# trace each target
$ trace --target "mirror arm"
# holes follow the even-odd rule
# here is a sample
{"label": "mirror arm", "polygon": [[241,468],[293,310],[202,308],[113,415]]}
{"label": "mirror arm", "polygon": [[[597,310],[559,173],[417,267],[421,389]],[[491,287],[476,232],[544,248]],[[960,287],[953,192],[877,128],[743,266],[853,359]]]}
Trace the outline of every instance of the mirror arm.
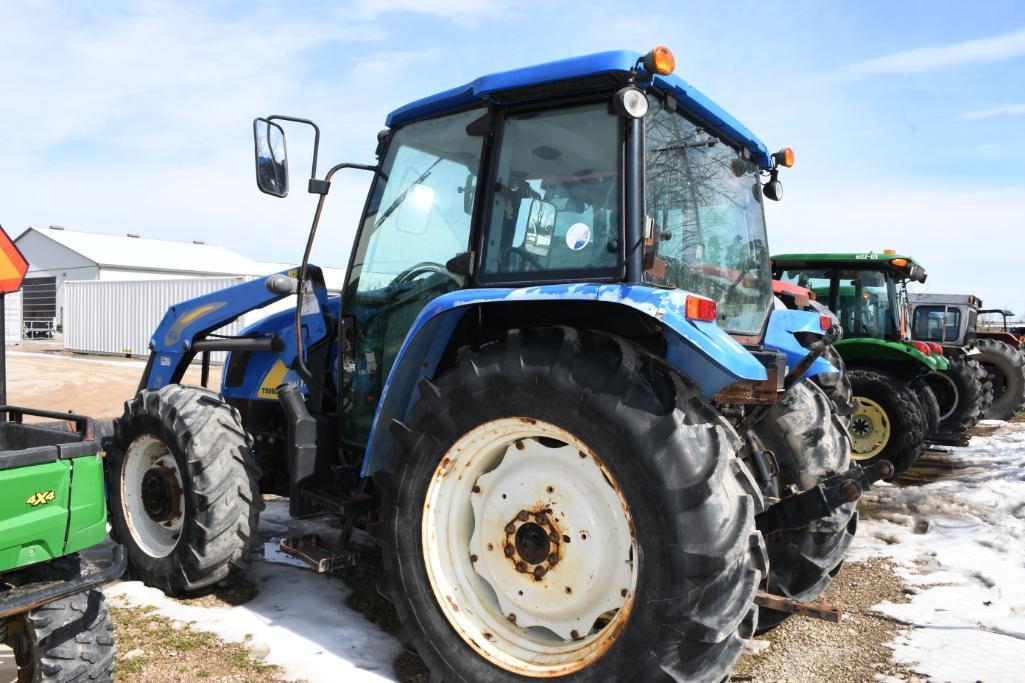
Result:
{"label": "mirror arm", "polygon": [[[317,205],[302,260],[297,283],[297,298],[295,310],[294,326],[296,342],[295,370],[308,385],[316,386],[325,394],[338,401],[339,397],[328,390],[324,383],[312,375],[305,363],[305,352],[302,340],[302,306],[310,256],[332,176],[338,171],[347,168],[352,168],[380,173],[380,166],[352,163],[340,163],[331,168],[321,182],[314,177],[310,179],[309,192],[319,194]],[[316,164],[316,152],[313,163]],[[303,122],[298,119],[289,119]]]}
{"label": "mirror arm", "polygon": [[308,119],[283,115],[272,115],[266,118],[267,121],[281,120],[304,124],[310,126],[314,129],[315,135],[311,174],[311,180],[315,179],[317,175],[317,166],[319,149],[320,131],[319,126],[314,122]]}

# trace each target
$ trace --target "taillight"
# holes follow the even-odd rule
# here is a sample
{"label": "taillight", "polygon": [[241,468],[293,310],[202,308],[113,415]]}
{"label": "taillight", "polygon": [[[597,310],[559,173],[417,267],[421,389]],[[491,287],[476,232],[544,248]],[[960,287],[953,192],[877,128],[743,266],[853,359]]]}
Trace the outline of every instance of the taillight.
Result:
{"label": "taillight", "polygon": [[713,300],[702,297],[689,295],[686,297],[685,310],[687,319],[711,322],[715,320],[717,311],[716,304]]}
{"label": "taillight", "polygon": [[826,331],[830,329],[833,325],[833,321],[831,317],[827,315],[820,315],[819,319],[820,329]]}
{"label": "taillight", "polygon": [[915,348],[928,357],[932,352],[929,346],[925,343],[919,341],[915,341],[911,343]]}
{"label": "taillight", "polygon": [[943,355],[943,347],[937,343],[933,342],[927,342],[931,350],[937,355]]}

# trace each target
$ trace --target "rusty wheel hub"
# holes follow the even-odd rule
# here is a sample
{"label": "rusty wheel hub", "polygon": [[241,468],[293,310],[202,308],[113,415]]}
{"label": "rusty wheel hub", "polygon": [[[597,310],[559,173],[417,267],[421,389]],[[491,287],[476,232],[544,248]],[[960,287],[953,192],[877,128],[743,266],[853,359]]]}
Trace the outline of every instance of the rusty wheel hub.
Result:
{"label": "rusty wheel hub", "polygon": [[627,505],[612,475],[593,451],[572,435],[551,424],[522,418],[507,418],[480,425],[452,445],[433,476],[425,502],[422,532],[426,568],[443,613],[464,640],[492,663],[521,675],[544,677],[564,675],[580,669],[607,650],[619,635],[632,608],[638,573],[632,519]]}

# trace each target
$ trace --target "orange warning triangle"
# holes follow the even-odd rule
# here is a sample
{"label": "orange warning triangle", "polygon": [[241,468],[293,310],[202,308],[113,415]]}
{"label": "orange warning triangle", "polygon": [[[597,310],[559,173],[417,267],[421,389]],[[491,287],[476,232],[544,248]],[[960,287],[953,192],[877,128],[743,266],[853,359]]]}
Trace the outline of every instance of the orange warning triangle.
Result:
{"label": "orange warning triangle", "polygon": [[4,294],[16,292],[21,287],[22,281],[28,269],[28,263],[17,247],[4,230],[0,226],[0,294]]}

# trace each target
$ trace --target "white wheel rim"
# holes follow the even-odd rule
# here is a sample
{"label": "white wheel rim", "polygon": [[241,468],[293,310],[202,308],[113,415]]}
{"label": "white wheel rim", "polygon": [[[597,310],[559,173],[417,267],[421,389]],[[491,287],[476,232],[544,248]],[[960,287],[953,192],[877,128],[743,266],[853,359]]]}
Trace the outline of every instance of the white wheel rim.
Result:
{"label": "white wheel rim", "polygon": [[[505,418],[482,424],[459,439],[444,456],[432,477],[423,508],[422,539],[425,565],[438,605],[460,637],[487,660],[506,670],[530,677],[553,677],[579,670],[601,657],[621,634],[632,609],[639,571],[634,528],[628,505],[611,473],[592,450],[573,435],[552,424],[528,418]],[[548,555],[541,559],[545,546],[527,542],[538,539],[538,527],[546,533]],[[552,439],[565,445],[548,447],[537,439]]]}
{"label": "white wheel rim", "polygon": [[[122,467],[121,490],[122,507],[127,525],[136,544],[150,557],[165,557],[174,550],[181,535],[184,519],[184,490],[180,469],[170,449],[161,439],[147,433],[134,439],[126,450]],[[144,477],[155,468],[160,468],[168,477],[173,476],[177,487],[169,486],[169,503],[173,511],[167,520],[157,521],[147,509],[143,488]]]}

